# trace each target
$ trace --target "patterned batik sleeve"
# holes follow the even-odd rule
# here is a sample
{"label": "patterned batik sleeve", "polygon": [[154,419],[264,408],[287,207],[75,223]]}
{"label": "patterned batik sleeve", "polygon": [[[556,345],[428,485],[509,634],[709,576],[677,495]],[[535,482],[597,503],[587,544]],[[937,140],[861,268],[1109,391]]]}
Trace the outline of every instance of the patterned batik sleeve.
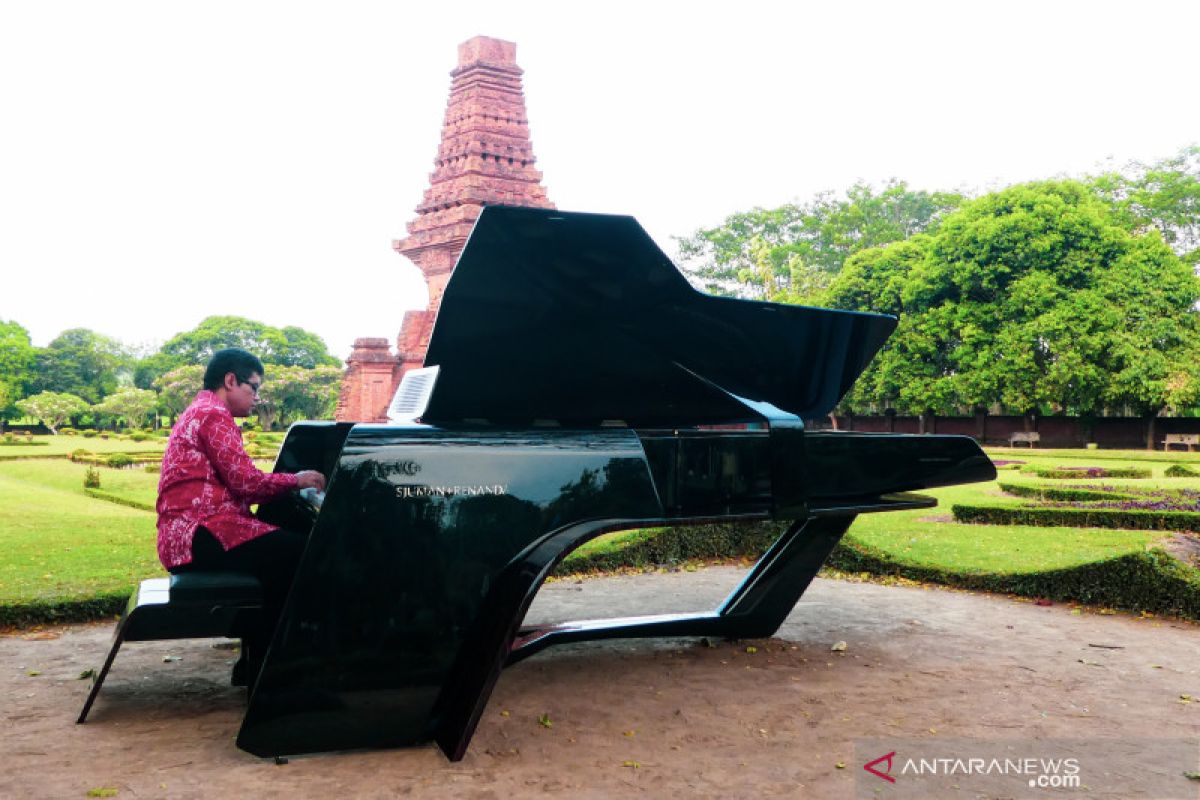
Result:
{"label": "patterned batik sleeve", "polygon": [[242,441],[240,432],[232,418],[221,414],[209,414],[200,426],[198,440],[221,480],[232,494],[248,503],[259,503],[268,501],[296,487],[297,479],[295,475],[283,473],[266,473],[258,469],[246,453]]}

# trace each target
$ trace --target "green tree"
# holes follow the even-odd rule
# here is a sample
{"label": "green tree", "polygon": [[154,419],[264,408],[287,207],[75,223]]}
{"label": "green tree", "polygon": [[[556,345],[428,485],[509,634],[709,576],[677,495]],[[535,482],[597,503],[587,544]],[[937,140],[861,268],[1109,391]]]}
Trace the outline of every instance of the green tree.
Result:
{"label": "green tree", "polygon": [[0,424],[16,411],[15,402],[25,396],[26,390],[33,380],[33,369],[35,362],[35,350],[32,345],[28,331],[16,322],[0,321]]}
{"label": "green tree", "polygon": [[39,420],[57,436],[57,429],[71,418],[88,410],[89,406],[81,397],[65,393],[42,392],[19,401],[16,404],[23,414]]}
{"label": "green tree", "polygon": [[341,370],[335,367],[325,366],[312,369],[297,367],[270,367],[262,387],[256,409],[260,425],[265,430],[270,430],[278,423],[286,424],[301,419],[316,419],[331,418],[336,404],[342,375]]}
{"label": "green tree", "polygon": [[217,350],[232,347],[238,347],[255,354],[266,363],[277,363],[288,347],[287,337],[277,329],[260,322],[237,316],[210,316],[203,320],[195,329],[175,335],[162,346],[159,352],[176,360],[171,367],[187,364],[205,364]]}
{"label": "green tree", "polygon": [[1197,334],[1195,306],[1200,286],[1190,269],[1165,245],[1157,232],[1131,232],[1125,219],[1099,200],[1081,182],[1061,181],[1020,185],[981,197],[948,216],[935,233],[851,258],[831,287],[828,299],[841,307],[901,314],[897,332],[846,401],[852,404],[890,404],[903,411],[922,413],[998,405],[1019,413],[1094,413],[1105,407],[1130,406],[1151,417],[1170,401],[1180,366]]}
{"label": "green tree", "polygon": [[74,394],[91,403],[95,403],[121,386],[132,382],[132,362],[127,348],[118,341],[90,330],[80,328],[64,331],[45,348],[37,349],[35,356],[35,376],[29,390],[33,392],[52,392]]}
{"label": "green tree", "polygon": [[1194,266],[1200,264],[1200,145],[1190,145],[1173,156],[1150,164],[1132,163],[1122,171],[1114,171],[1091,177],[1090,182],[1092,189],[1126,218],[1128,224],[1139,231],[1158,230],[1177,255]]}
{"label": "green tree", "polygon": [[158,352],[139,361],[135,374],[135,385],[144,388],[153,387],[158,378],[181,366],[206,364],[216,351],[230,347],[239,347],[256,355],[267,365],[312,367],[340,365],[340,361],[329,354],[326,344],[318,335],[293,325],[278,329],[260,322],[236,316],[212,316],[203,320],[195,329],[177,334],[165,343]]}
{"label": "green tree", "polygon": [[93,405],[93,409],[100,413],[124,419],[127,426],[136,429],[142,428],[148,417],[155,409],[159,401],[155,392],[143,389],[133,388],[125,388],[107,396],[99,403]]}
{"label": "green tree", "polygon": [[160,410],[171,417],[176,417],[184,411],[203,387],[204,365],[185,365],[171,370],[155,379],[153,385],[158,391],[158,402]]}
{"label": "green tree", "polygon": [[341,361],[329,353],[325,342],[318,335],[295,326],[286,326],[280,329],[287,343],[286,347],[275,363],[287,366],[314,368],[325,366],[340,367]]}
{"label": "green tree", "polygon": [[677,239],[684,267],[711,291],[762,299],[814,298],[828,280],[820,276],[836,274],[850,254],[903,239],[936,226],[939,218],[960,205],[964,198],[956,194],[912,191],[902,181],[890,180],[878,194],[866,183],[854,184],[842,199],[827,191],[806,204],[788,204],[775,209],[758,209],[729,216],[721,226],[696,231],[693,235]]}

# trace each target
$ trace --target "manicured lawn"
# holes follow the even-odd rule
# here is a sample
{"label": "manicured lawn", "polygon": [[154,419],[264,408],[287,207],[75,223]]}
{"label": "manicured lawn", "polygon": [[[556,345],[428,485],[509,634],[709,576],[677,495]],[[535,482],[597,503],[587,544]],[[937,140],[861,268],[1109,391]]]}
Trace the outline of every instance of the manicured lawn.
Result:
{"label": "manicured lawn", "polygon": [[[64,614],[78,618],[111,613],[139,579],[163,573],[155,555],[155,514],[84,494],[82,483],[86,467],[63,459],[0,461],[0,624]],[[1168,537],[1156,531],[958,524],[949,519],[952,504],[1022,505],[1027,500],[1004,495],[994,482],[929,491],[939,500],[940,508],[906,512],[861,515],[843,542],[875,554],[893,566],[936,570],[949,576],[1032,575],[1105,563],[1129,554],[1140,554]],[[1199,454],[1098,451],[1001,451],[989,452],[995,459],[1015,459],[1043,466],[1149,467],[1155,476],[1149,479],[1081,478],[1051,481],[1017,470],[1000,469],[999,480],[1024,484],[1200,488],[1200,478],[1162,478],[1162,471],[1174,463],[1200,462]],[[102,492],[114,498],[153,507],[158,476],[138,468],[119,470],[98,466]],[[568,571],[576,560],[598,553],[627,553],[637,566],[636,551],[656,536],[654,531],[623,531],[588,543],[562,565]],[[68,453],[78,447],[113,452],[149,449],[162,441],[136,442],[61,436],[49,446],[23,449]],[[21,449],[5,446],[0,455]]]}
{"label": "manicured lawn", "polygon": [[[140,442],[127,439],[119,439],[114,436],[104,439],[97,437],[87,438],[80,436],[57,435],[59,436],[34,436],[33,441],[43,444],[14,444],[0,446],[0,462],[7,456],[16,456],[21,455],[47,457],[67,455],[78,449],[82,449],[97,453],[130,452],[160,452],[165,449],[166,438],[153,437]],[[23,437],[17,437],[16,441],[23,442]]]}
{"label": "manicured lawn", "polygon": [[1007,573],[1036,572],[1075,566],[1145,549],[1147,545],[1164,537],[1161,532],[1052,527],[969,525],[947,521],[951,504],[983,501],[996,505],[1019,505],[1027,501],[1000,493],[994,483],[934,490],[926,493],[939,498],[939,508],[930,510],[861,515],[852,526],[846,538],[880,550],[901,564],[933,566],[949,571],[973,573]]}
{"label": "manicured lawn", "polygon": [[[53,606],[100,597],[126,596],[138,579],[163,573],[155,552],[155,519],[153,514],[88,497],[82,491],[83,466],[63,461],[0,462],[0,608],[15,606]],[[104,469],[103,477],[130,489],[158,476],[146,474],[112,475],[120,471]]]}

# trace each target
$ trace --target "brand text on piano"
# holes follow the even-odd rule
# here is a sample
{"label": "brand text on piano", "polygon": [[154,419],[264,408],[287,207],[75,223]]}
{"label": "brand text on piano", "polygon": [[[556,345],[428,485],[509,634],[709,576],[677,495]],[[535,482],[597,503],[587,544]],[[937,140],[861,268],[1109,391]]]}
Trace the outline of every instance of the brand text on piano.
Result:
{"label": "brand text on piano", "polygon": [[505,495],[509,493],[507,484],[479,485],[460,485],[444,486],[412,484],[395,486],[395,493],[398,498],[415,498],[438,497],[499,495]]}

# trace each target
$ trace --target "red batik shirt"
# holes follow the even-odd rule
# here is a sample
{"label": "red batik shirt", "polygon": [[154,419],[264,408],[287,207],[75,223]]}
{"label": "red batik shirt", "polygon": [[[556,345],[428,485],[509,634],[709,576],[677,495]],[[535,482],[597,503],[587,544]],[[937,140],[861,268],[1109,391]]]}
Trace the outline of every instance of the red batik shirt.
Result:
{"label": "red batik shirt", "polygon": [[174,425],[163,460],[156,507],[158,514],[158,554],[161,562],[168,569],[191,562],[194,531],[201,525],[208,529],[226,550],[277,529],[251,516],[250,504],[266,502],[297,487],[295,474],[268,474],[259,470],[245,452],[240,429],[226,405],[213,391],[202,390]]}

